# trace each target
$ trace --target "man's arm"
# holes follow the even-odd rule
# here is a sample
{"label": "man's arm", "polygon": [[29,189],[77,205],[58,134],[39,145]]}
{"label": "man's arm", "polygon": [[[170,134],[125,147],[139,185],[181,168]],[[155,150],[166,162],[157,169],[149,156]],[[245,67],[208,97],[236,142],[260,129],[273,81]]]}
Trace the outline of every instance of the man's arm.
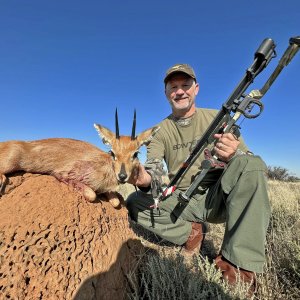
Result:
{"label": "man's arm", "polygon": [[226,162],[230,161],[233,156],[235,156],[237,150],[239,146],[240,142],[236,136],[235,136],[231,133],[226,133],[224,134],[215,134],[214,136],[217,140],[217,142],[214,147],[214,150],[218,158],[222,161]]}
{"label": "man's arm", "polygon": [[137,186],[141,190],[144,192],[148,192],[152,188],[155,182],[155,187],[162,184],[162,177],[164,173],[163,156],[164,158],[164,147],[163,138],[161,134],[160,129],[155,135],[151,141],[147,146],[147,159],[144,165],[140,163],[138,168],[131,177],[128,181],[130,183]]}
{"label": "man's arm", "polygon": [[137,169],[135,169],[128,181],[128,183],[130,183],[140,188],[146,188],[150,187],[151,183],[151,176],[146,170],[143,164],[140,163]]}

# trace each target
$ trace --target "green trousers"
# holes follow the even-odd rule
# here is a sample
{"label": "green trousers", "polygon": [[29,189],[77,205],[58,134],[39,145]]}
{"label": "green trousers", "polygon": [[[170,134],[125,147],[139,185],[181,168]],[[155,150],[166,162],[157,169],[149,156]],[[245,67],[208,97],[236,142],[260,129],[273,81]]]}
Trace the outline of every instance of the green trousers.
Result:
{"label": "green trousers", "polygon": [[187,240],[191,232],[191,222],[225,223],[225,232],[221,252],[223,256],[235,265],[246,270],[261,273],[265,259],[265,239],[270,216],[270,208],[267,190],[267,183],[265,175],[266,167],[263,161],[258,156],[243,155],[233,158],[220,177],[219,175],[206,191],[193,194],[188,204],[184,206],[178,201],[178,195],[180,191],[176,191],[165,200],[160,203],[159,210],[149,208],[154,203],[151,195],[140,191],[130,194],[126,202],[130,217],[139,224],[166,240],[178,245],[183,245]]}

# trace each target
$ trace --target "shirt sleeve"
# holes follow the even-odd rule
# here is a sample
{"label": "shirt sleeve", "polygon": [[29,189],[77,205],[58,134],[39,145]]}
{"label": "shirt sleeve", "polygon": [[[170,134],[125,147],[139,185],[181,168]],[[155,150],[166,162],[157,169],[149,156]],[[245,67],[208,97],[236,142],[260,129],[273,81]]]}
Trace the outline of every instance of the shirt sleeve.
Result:
{"label": "shirt sleeve", "polygon": [[[160,192],[161,186],[162,188],[163,180],[162,180],[164,173],[164,162],[163,164],[164,156],[164,145],[162,137],[162,136],[159,131],[151,141],[147,147],[147,159],[144,165],[144,166],[146,170],[150,175],[152,180],[151,181],[152,195],[156,192]],[[150,190],[150,187],[146,188],[141,188],[140,186],[140,190],[147,192]],[[156,191],[152,190],[155,189]]]}

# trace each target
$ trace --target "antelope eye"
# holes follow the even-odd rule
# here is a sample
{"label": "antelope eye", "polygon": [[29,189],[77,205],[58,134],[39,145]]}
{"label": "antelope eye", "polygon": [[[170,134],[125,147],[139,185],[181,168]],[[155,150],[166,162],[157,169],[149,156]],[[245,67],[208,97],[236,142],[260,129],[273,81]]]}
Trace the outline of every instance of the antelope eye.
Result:
{"label": "antelope eye", "polygon": [[132,157],[134,159],[138,158],[139,151],[138,151],[134,153]]}
{"label": "antelope eye", "polygon": [[115,159],[116,161],[116,158],[114,153],[111,149],[109,152],[110,154],[114,161]]}

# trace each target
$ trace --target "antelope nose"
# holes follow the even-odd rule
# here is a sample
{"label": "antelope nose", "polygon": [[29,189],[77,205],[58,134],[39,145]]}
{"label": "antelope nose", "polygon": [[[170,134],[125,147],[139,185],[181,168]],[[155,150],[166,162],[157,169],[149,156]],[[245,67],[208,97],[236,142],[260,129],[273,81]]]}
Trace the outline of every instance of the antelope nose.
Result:
{"label": "antelope nose", "polygon": [[124,182],[126,180],[127,176],[127,174],[125,173],[119,173],[118,176],[120,182]]}

